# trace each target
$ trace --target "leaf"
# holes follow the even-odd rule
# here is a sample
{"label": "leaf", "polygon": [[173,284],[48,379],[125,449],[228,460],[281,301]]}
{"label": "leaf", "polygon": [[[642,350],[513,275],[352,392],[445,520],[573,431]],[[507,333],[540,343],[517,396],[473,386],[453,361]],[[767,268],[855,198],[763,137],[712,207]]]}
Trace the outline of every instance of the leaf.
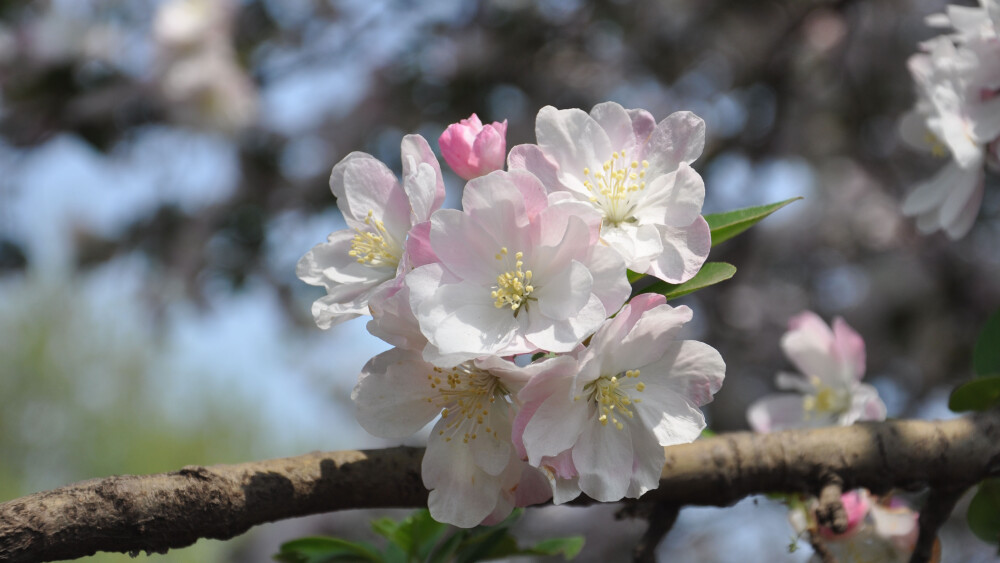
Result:
{"label": "leaf", "polygon": [[455,553],[462,544],[464,540],[468,537],[468,530],[461,530],[448,537],[442,544],[438,545],[426,559],[427,563],[446,563],[452,561]]}
{"label": "leaf", "polygon": [[627,270],[627,277],[630,284],[631,284],[641,279],[647,275],[629,270]]}
{"label": "leaf", "polygon": [[539,555],[552,556],[561,555],[568,560],[575,558],[583,548],[585,541],[583,536],[571,536],[573,537],[555,538],[544,540],[527,549],[522,550],[521,554]]}
{"label": "leaf", "polygon": [[733,265],[723,262],[707,262],[693,278],[681,284],[671,284],[662,281],[658,281],[639,291],[638,293],[659,293],[670,299],[676,298],[693,292],[729,279],[735,274],[736,269]]}
{"label": "leaf", "polygon": [[967,522],[973,533],[983,541],[996,544],[1000,538],[1000,479],[987,479],[982,482],[976,494],[970,503],[967,515]]}
{"label": "leaf", "polygon": [[740,234],[776,211],[795,201],[802,199],[802,197],[797,197],[766,205],[750,207],[726,212],[711,214],[704,216],[711,229],[711,238],[713,247]]}
{"label": "leaf", "polygon": [[973,355],[973,365],[975,373],[981,377],[1000,373],[1000,311],[996,311],[986,322],[976,342]]}
{"label": "leaf", "polygon": [[466,541],[459,550],[455,559],[456,563],[475,563],[486,559],[504,557],[510,554],[506,549],[499,549],[502,553],[495,555],[491,552],[505,544],[508,549],[511,544],[516,551],[517,547],[516,540],[510,536],[508,526],[500,526],[484,534]]}
{"label": "leaf", "polygon": [[973,411],[983,411],[997,404],[1000,400],[1000,376],[994,375],[975,379],[961,385],[954,389],[949,399],[949,409],[956,412]]}
{"label": "leaf", "polygon": [[373,546],[364,542],[351,542],[337,538],[327,537],[308,537],[294,540],[282,544],[279,553],[272,556],[275,560],[284,563],[310,563],[349,562],[382,563],[383,559]]}
{"label": "leaf", "polygon": [[439,523],[431,517],[428,510],[424,509],[416,512],[404,521],[403,525],[408,527],[410,531],[411,545],[409,551],[410,557],[422,561],[428,557],[435,545],[449,528],[447,524]]}

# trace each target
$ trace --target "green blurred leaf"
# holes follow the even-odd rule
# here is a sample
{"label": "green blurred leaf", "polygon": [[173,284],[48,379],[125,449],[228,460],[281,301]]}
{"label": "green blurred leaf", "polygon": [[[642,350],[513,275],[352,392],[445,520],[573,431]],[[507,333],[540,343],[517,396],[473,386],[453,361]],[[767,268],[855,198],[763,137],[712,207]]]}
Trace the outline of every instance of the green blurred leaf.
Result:
{"label": "green blurred leaf", "polygon": [[717,433],[712,430],[711,429],[706,427],[707,428],[703,429],[700,435],[701,438],[708,438],[713,437],[717,435]]}
{"label": "green blurred leaf", "polygon": [[561,555],[568,560],[575,558],[583,548],[585,541],[583,536],[571,536],[573,537],[555,538],[544,540],[527,549],[521,550],[520,554],[552,556]]}
{"label": "green blurred leaf", "polygon": [[369,544],[362,542],[354,542],[328,537],[308,537],[298,539],[282,544],[279,553],[272,556],[275,560],[284,563],[308,563],[349,562],[380,563],[384,561],[381,555]]}
{"label": "green blurred leaf", "polygon": [[[455,563],[476,563],[483,560],[504,557],[511,554],[507,549],[512,544],[515,551],[517,547],[515,539],[509,535],[509,529],[505,526],[495,528],[489,527],[483,527],[487,532],[476,537],[469,538],[458,551],[455,558]],[[496,548],[499,554],[492,554]]]}
{"label": "green blurred leaf", "polygon": [[426,560],[429,563],[446,563],[452,561],[454,555],[462,544],[464,540],[468,537],[468,530],[460,530],[449,537],[441,544],[437,546]]}
{"label": "green blurred leaf", "polygon": [[996,544],[1000,538],[1000,479],[987,479],[981,483],[977,492],[970,503],[967,515],[967,521],[972,532],[983,541]]}
{"label": "green blurred leaf", "polygon": [[976,375],[982,377],[1000,373],[1000,311],[996,311],[986,322],[976,342],[973,355],[973,367]]}
{"label": "green blurred leaf", "polygon": [[736,269],[733,265],[723,262],[707,262],[693,278],[681,284],[670,284],[662,281],[658,281],[639,291],[639,293],[659,293],[670,299],[676,298],[693,292],[729,279],[735,274]]}
{"label": "green blurred leaf", "polygon": [[635,282],[645,277],[645,274],[635,272],[631,270],[627,270],[627,277],[630,284]]}
{"label": "green blurred leaf", "polygon": [[1000,399],[1000,376],[994,375],[972,380],[961,385],[954,389],[949,399],[949,408],[954,412],[975,411],[983,411],[997,404]]}
{"label": "green blurred leaf", "polygon": [[436,544],[448,529],[449,525],[438,522],[431,517],[428,510],[424,509],[416,512],[406,519],[403,524],[409,528],[411,541],[409,552],[410,557],[420,561],[427,559]]}
{"label": "green blurred leaf", "polygon": [[726,212],[711,214],[704,216],[710,227],[713,247],[740,234],[776,211],[795,201],[803,198],[797,197],[771,204],[752,207]]}

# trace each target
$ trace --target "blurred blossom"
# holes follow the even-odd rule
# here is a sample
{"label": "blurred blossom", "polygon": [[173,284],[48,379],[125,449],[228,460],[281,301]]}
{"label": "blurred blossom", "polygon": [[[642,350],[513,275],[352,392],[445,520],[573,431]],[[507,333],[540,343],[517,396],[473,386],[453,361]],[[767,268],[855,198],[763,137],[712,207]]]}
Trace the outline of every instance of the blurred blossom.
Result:
{"label": "blurred blossom", "polygon": [[171,105],[170,109],[176,119],[189,124],[234,133],[246,128],[255,122],[257,114],[257,94],[254,84],[238,64],[232,45],[232,24],[237,12],[231,0],[172,0],[159,7],[153,27],[154,35],[159,51],[160,62],[157,77],[163,96]]}
{"label": "blurred blossom", "polygon": [[442,156],[455,173],[464,179],[469,180],[503,168],[506,156],[506,142],[507,120],[484,125],[474,112],[470,117],[449,125],[439,138],[439,144]]}

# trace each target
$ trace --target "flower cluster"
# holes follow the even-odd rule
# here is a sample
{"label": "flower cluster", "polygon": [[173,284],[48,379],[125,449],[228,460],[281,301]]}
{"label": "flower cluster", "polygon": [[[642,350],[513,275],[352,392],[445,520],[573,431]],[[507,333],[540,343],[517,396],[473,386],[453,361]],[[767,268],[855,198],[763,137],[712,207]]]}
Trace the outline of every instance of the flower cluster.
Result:
{"label": "flower cluster", "polygon": [[459,176],[470,179],[463,189],[462,210],[441,209],[445,189],[440,168],[426,140],[413,134],[402,139],[402,181],[370,155],[353,152],[334,167],[329,183],[350,229],[335,232],[301,259],[296,273],[306,282],[325,287],[327,294],[312,305],[316,321],[322,328],[370,312],[369,331],[396,347],[369,360],[353,393],[359,423],[374,435],[401,439],[433,421],[422,469],[432,515],[438,520],[466,527],[503,518],[515,507],[546,501],[564,502],[584,493],[603,502],[638,496],[657,486],[665,460],[663,446],[693,441],[706,426],[700,407],[711,400],[724,379],[725,365],[719,353],[703,343],[680,339],[679,332],[693,314],[686,306],[669,306],[661,295],[644,294],[630,300],[629,269],[678,284],[696,275],[710,249],[709,227],[700,214],[705,185],[690,165],[704,146],[704,123],[690,112],[675,113],[658,124],[648,112],[604,102],[590,111],[541,109],[536,124],[538,144],[513,147],[503,171],[506,122],[483,126],[476,116],[448,128],[439,141],[446,160]]}
{"label": "flower cluster", "polygon": [[[886,408],[874,387],[860,382],[866,371],[865,341],[841,318],[835,318],[831,329],[816,313],[805,311],[789,320],[789,330],[781,339],[781,349],[802,374],[779,373],[777,380],[778,387],[798,392],[767,396],[752,404],[747,413],[750,427],[761,433],[792,429],[850,425],[857,421],[880,421],[886,418]],[[896,498],[876,499],[864,488],[843,493],[841,500],[848,518],[847,530],[838,533],[818,524],[815,516],[816,498],[803,502],[797,499],[791,503],[789,518],[798,534],[817,533],[839,561],[906,561],[913,550],[917,534],[917,514]]]}
{"label": "flower cluster", "polygon": [[950,5],[946,13],[929,18],[929,24],[954,29],[953,33],[939,36],[922,44],[923,52],[912,56],[908,63],[918,89],[916,106],[900,123],[901,136],[909,145],[941,157],[948,157],[949,161],[935,176],[917,186],[904,200],[903,213],[916,217],[918,228],[925,233],[943,229],[954,240],[969,232],[978,212],[983,198],[984,164],[995,170],[1000,168],[1000,32],[1000,3],[996,0],[981,0],[981,8]]}

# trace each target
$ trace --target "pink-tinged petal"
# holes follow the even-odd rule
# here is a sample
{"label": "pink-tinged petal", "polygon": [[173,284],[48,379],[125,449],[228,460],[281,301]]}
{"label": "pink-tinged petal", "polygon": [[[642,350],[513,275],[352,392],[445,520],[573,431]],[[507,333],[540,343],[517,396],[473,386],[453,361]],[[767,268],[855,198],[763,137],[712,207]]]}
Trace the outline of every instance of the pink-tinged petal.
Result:
{"label": "pink-tinged petal", "polygon": [[651,260],[661,255],[664,251],[662,236],[655,225],[644,225],[622,224],[618,226],[607,225],[602,229],[601,240],[620,255],[629,269],[644,273],[648,271]]}
{"label": "pink-tinged petal", "polygon": [[486,288],[465,281],[441,286],[424,302],[414,302],[415,292],[411,291],[411,305],[420,324],[421,330],[432,344],[443,354],[466,353],[478,356],[498,353],[505,350],[512,340],[517,326],[516,320],[508,309],[496,308]]}
{"label": "pink-tinged petal", "polygon": [[903,214],[909,216],[918,216],[940,207],[952,186],[961,179],[964,170],[951,160],[949,163],[928,180],[917,185],[915,189],[908,194],[904,201],[902,208]]}
{"label": "pink-tinged petal", "polygon": [[[520,172],[513,174],[505,172],[496,172],[467,182],[463,196],[463,215],[469,223],[490,234],[497,243],[483,256],[491,260],[502,246],[508,246],[511,253],[521,250],[529,251],[531,243],[537,236],[537,225],[529,222],[523,188],[528,192],[533,205],[537,205],[543,188],[528,173]],[[452,246],[463,239],[451,239]],[[531,194],[531,183],[534,183],[535,193]],[[434,241],[435,249],[443,242]]]}
{"label": "pink-tinged petal", "polygon": [[437,256],[434,252],[430,239],[431,221],[426,221],[412,227],[407,237],[406,244],[406,251],[410,267],[414,268],[439,261]]}
{"label": "pink-tinged petal", "polygon": [[351,395],[356,407],[356,417],[363,428],[373,435],[388,438],[403,438],[418,431],[440,413],[440,407],[427,399],[438,394],[428,384],[427,374],[433,373],[433,366],[422,361],[416,353],[395,348],[371,358],[362,370],[359,380]]}
{"label": "pink-tinged petal", "polygon": [[871,508],[871,513],[875,526],[876,534],[881,537],[892,542],[895,547],[905,553],[912,553],[919,534],[919,513],[912,510],[905,506],[895,506],[885,507],[878,503],[872,503]]}
{"label": "pink-tinged petal", "polygon": [[631,424],[625,424],[621,430],[612,424],[602,425],[598,419],[598,414],[596,410],[584,425],[584,429],[573,451],[573,461],[580,475],[579,484],[582,491],[593,499],[603,502],[612,502],[620,500],[628,492],[633,466],[633,451],[631,439]]}
{"label": "pink-tinged petal", "polygon": [[521,465],[522,470],[521,477],[513,493],[513,502],[516,507],[525,507],[543,503],[552,498],[553,494],[552,490],[546,477],[542,471],[527,464],[522,462]]}
{"label": "pink-tinged petal", "polygon": [[852,368],[854,379],[858,381],[863,378],[866,368],[866,355],[864,339],[840,317],[836,317],[833,322],[833,349],[839,360]]}
{"label": "pink-tinged petal", "polygon": [[[419,135],[412,134],[404,136],[401,145],[402,168],[404,188],[410,198],[414,214],[414,223],[426,221],[432,212],[440,208],[446,195],[444,181],[438,161],[433,151],[426,140]],[[433,179],[433,187],[429,186],[425,178],[428,174],[427,169],[423,165],[429,167],[430,175]],[[413,185],[407,180],[415,176],[419,176],[421,181]]]}
{"label": "pink-tinged petal", "polygon": [[[467,444],[473,455],[473,462],[485,472],[491,475],[500,475],[508,465],[512,453],[511,436],[511,421],[508,406],[495,403],[484,409],[488,411],[480,430]],[[485,430],[489,428],[489,433]]]}
{"label": "pink-tinged petal", "polygon": [[374,268],[358,263],[356,258],[350,256],[351,244],[355,234],[352,230],[341,230],[330,234],[326,243],[317,244],[298,261],[296,268],[297,277],[308,284],[322,286],[329,290],[340,284],[355,284],[390,279],[395,273],[393,268]]}
{"label": "pink-tinged petal", "polygon": [[[588,243],[589,237],[589,227],[584,221],[575,217],[569,216],[564,224],[558,225],[541,224],[540,240],[556,241],[552,244],[540,245],[525,257],[526,268],[530,268],[533,273],[532,284],[539,288],[564,275],[566,270],[572,262],[587,258],[590,250]],[[590,291],[589,281],[585,291]]]}
{"label": "pink-tinged petal", "polygon": [[579,486],[579,482],[578,478],[564,479],[558,477],[550,476],[550,484],[552,488],[552,496],[553,504],[558,505],[569,502],[579,497],[582,492]]}
{"label": "pink-tinged petal", "polygon": [[[343,175],[348,163],[356,159],[365,159],[380,162],[369,154],[355,150],[347,155],[333,167],[329,180],[329,185],[333,194],[338,201],[345,198],[344,187],[344,179]],[[395,182],[395,176],[391,179]]]}
{"label": "pink-tinged petal", "polygon": [[547,209],[549,204],[545,187],[537,177],[527,171],[521,170],[515,170],[507,173],[504,177],[520,192],[522,199],[527,221],[534,221],[537,215]]}
{"label": "pink-tinged petal", "polygon": [[[650,428],[661,446],[689,443],[695,440],[706,426],[704,415],[692,400],[670,390],[665,386],[647,385],[645,392],[634,394],[643,400],[634,409],[645,427]],[[647,378],[642,378],[643,381],[653,381]]]}
{"label": "pink-tinged petal", "polygon": [[619,310],[628,299],[631,292],[631,286],[628,282],[624,262],[619,254],[612,249],[602,246],[596,246],[591,249],[590,257],[583,261],[590,271],[593,278],[593,285],[592,290],[601,302],[608,316]]}
{"label": "pink-tinged petal", "polygon": [[801,373],[812,378],[817,378],[824,384],[837,389],[850,387],[857,380],[851,373],[853,366],[845,363],[835,354],[834,334],[822,319],[810,311],[806,311],[789,320],[790,331],[782,335],[781,346],[785,354]]}
{"label": "pink-tinged petal", "polygon": [[311,313],[317,326],[323,330],[327,330],[333,326],[361,316],[365,311],[364,307],[353,302],[343,303],[339,302],[335,296],[333,297],[327,295],[313,302],[311,309]]}
{"label": "pink-tinged petal", "polygon": [[555,160],[545,154],[539,146],[531,144],[524,144],[513,147],[508,156],[508,170],[526,170],[536,176],[542,183],[548,192],[566,190],[570,189],[559,180],[559,167]]}
{"label": "pink-tinged petal", "polygon": [[575,363],[567,357],[562,363],[532,379],[517,396],[524,406],[515,418],[513,434],[516,442],[519,436],[525,454],[530,464],[538,466],[544,456],[553,457],[571,448],[576,441],[589,415],[590,407],[583,399],[574,400],[571,394]]}
{"label": "pink-tinged petal", "polygon": [[496,123],[484,127],[475,138],[471,152],[476,156],[478,175],[483,175],[498,170],[502,170],[505,162],[506,152],[506,140],[505,136],[507,125],[506,119],[502,124]]}
{"label": "pink-tinged petal", "polygon": [[610,101],[595,105],[589,114],[603,129],[607,135],[611,146],[616,150],[626,149],[630,153],[636,145],[632,122],[628,113],[621,105]]}
{"label": "pink-tinged petal", "polygon": [[685,111],[673,113],[658,124],[652,133],[643,151],[643,158],[651,163],[646,177],[654,177],[674,171],[682,162],[689,164],[698,158],[704,149],[705,139],[705,122],[693,113]]}
{"label": "pink-tinged petal", "polygon": [[972,227],[980,208],[982,202],[984,191],[984,185],[983,178],[980,174],[975,192],[969,198],[964,208],[956,214],[950,223],[942,223],[942,227],[951,240],[957,240],[965,236]]}
{"label": "pink-tinged petal", "polygon": [[[435,213],[431,219],[430,239],[432,248],[442,264],[450,271],[462,279],[477,283],[485,288],[495,284],[499,269],[495,257],[504,245],[468,215],[456,210],[444,209]],[[484,302],[488,302],[489,293],[487,290]],[[516,248],[509,251],[515,252]]]}
{"label": "pink-tinged petal", "polygon": [[564,320],[558,320],[547,317],[532,310],[528,312],[528,324],[523,328],[525,336],[529,343],[536,348],[558,353],[567,353],[573,351],[585,338],[596,330],[607,315],[599,299],[592,294],[585,306],[575,315]]}
{"label": "pink-tinged petal", "polygon": [[653,180],[646,189],[642,205],[634,216],[641,222],[652,224],[663,224],[676,227],[685,227],[692,224],[700,216],[705,194],[705,187],[701,176],[685,163],[681,163],[676,171],[662,175]]}
{"label": "pink-tinged petal", "polygon": [[[977,195],[977,190],[984,181],[984,177],[982,169],[982,159],[975,163],[971,167],[971,169],[964,170],[960,178],[949,189],[948,194],[941,205],[939,218],[943,229],[954,223],[968,206],[967,204]],[[979,206],[977,201],[976,208]]]}
{"label": "pink-tinged petal", "polygon": [[850,408],[848,412],[840,416],[840,425],[850,425],[857,421],[881,421],[885,420],[887,413],[886,406],[879,396],[876,388],[868,384],[861,383],[854,391],[851,398],[852,399]]}
{"label": "pink-tinged petal", "polygon": [[685,227],[676,227],[659,225],[656,227],[664,251],[652,261],[645,272],[669,283],[683,283],[696,275],[707,259],[711,246],[711,231],[705,219],[699,216],[692,224]]}
{"label": "pink-tinged petal", "polygon": [[400,279],[391,284],[387,284],[379,289],[369,302],[369,308],[373,317],[366,326],[369,333],[398,348],[420,352],[427,344],[427,340],[420,331],[418,322],[411,309],[409,299],[409,289]]}
{"label": "pink-tinged petal", "polygon": [[532,295],[537,298],[537,306],[545,316],[555,320],[565,320],[577,314],[590,300],[593,281],[590,271],[581,263],[573,260],[559,272],[535,283],[545,283],[540,287],[536,288]]}
{"label": "pink-tinged petal", "polygon": [[657,443],[657,437],[645,427],[639,424],[632,424],[630,427],[634,457],[632,474],[626,496],[630,498],[638,498],[647,492],[658,487],[665,461],[665,453],[663,447]]}
{"label": "pink-tinged petal", "polygon": [[558,110],[548,105],[540,110],[536,118],[536,133],[537,143],[543,151],[558,163],[560,170],[560,178],[563,183],[570,181],[570,188],[580,183],[578,179],[585,168],[598,166],[609,158],[614,150],[603,128],[586,113],[578,109]]}
{"label": "pink-tinged petal", "polygon": [[806,418],[802,394],[779,394],[766,396],[756,401],[748,408],[747,417],[750,426],[755,432],[767,433],[796,428],[804,427]]}
{"label": "pink-tinged petal", "polygon": [[641,146],[645,144],[656,127],[656,121],[652,114],[645,110],[641,109],[629,109],[627,112],[632,123],[633,132],[636,146]]}
{"label": "pink-tinged petal", "polygon": [[[546,206],[538,215],[538,222],[544,226],[540,234],[539,245],[557,246],[564,238],[570,220],[576,220],[581,222],[587,227],[589,236],[586,240],[586,246],[593,246],[599,241],[603,217],[592,205],[582,202],[565,192],[560,192],[547,197]],[[584,241],[577,240],[578,245]]]}
{"label": "pink-tinged petal", "polygon": [[615,334],[610,331],[603,334],[599,331],[591,341],[590,352],[601,364],[601,372],[607,374],[614,374],[633,369],[643,369],[645,374],[645,367],[658,362],[664,358],[664,354],[675,345],[673,341],[682,327],[692,318],[692,311],[687,306],[673,307],[664,303],[644,313],[627,332]]}
{"label": "pink-tinged petal", "polygon": [[438,521],[466,528],[476,526],[492,513],[497,504],[501,485],[499,478],[485,473],[473,463],[472,454],[468,447],[459,440],[446,441],[435,436],[439,422],[432,433],[423,459],[421,471],[425,487],[431,489],[428,500],[428,507],[433,518]]}
{"label": "pink-tinged petal", "polygon": [[392,172],[381,162],[372,158],[354,158],[343,164],[343,186],[331,186],[338,198],[338,205],[351,228],[364,228],[364,222],[371,210],[373,219],[383,221],[386,227],[403,226],[403,233],[409,228],[411,211],[408,198]]}

